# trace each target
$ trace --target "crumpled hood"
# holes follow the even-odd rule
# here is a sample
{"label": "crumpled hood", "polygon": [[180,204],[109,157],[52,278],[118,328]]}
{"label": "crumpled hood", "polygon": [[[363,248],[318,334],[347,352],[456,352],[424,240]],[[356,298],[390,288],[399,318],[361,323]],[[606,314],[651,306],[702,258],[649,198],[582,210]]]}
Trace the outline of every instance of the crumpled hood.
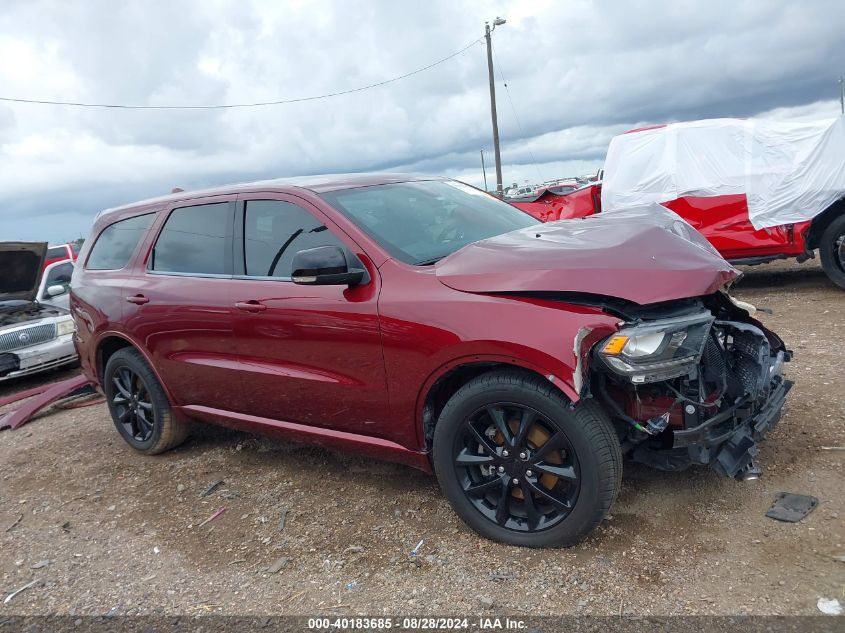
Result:
{"label": "crumpled hood", "polygon": [[36,297],[41,277],[48,244],[44,242],[16,242],[6,241],[0,243],[0,301],[13,300],[33,301]]}
{"label": "crumpled hood", "polygon": [[567,292],[603,295],[646,304],[710,294],[739,276],[739,272],[723,259],[708,241],[677,215],[658,203],[623,211],[549,223],[512,232],[470,244],[438,262],[435,267],[437,278],[445,285],[460,291],[484,293],[513,292]]}

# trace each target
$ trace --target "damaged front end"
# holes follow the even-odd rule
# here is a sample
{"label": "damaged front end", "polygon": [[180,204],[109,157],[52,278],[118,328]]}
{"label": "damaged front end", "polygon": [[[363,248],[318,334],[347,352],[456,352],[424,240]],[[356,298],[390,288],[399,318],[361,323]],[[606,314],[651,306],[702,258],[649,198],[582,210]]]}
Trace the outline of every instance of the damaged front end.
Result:
{"label": "damaged front end", "polygon": [[782,376],[783,365],[792,357],[782,341],[721,292],[699,299],[646,306],[617,306],[615,311],[625,322],[618,332],[594,346],[590,389],[618,423],[624,448],[633,460],[664,470],[678,471],[694,464],[709,465],[724,475],[741,479],[755,478],[760,473],[753,461],[758,452],[757,443],[778,423],[786,395],[793,384]]}

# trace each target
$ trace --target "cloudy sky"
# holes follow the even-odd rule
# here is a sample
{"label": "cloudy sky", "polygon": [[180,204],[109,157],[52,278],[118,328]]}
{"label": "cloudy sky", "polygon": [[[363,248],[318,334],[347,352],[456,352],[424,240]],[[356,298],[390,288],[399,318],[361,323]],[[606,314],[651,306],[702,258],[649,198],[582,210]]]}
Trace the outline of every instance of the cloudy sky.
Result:
{"label": "cloudy sky", "polygon": [[166,192],[223,183],[302,174],[392,170],[448,175],[482,186],[479,150],[484,148],[491,188],[494,179],[485,47],[481,43],[484,21],[501,14],[508,22],[494,32],[499,116],[505,184],[594,172],[601,164],[610,137],[626,129],[653,122],[727,116],[818,119],[839,115],[837,78],[845,69],[845,4],[841,1],[710,1],[452,0],[277,0],[273,1],[169,0],[74,1],[4,0],[0,4],[0,97],[142,105],[207,105],[292,99],[341,91],[385,80],[424,67],[478,40],[462,54],[423,73],[377,88],[327,99],[249,109],[201,110],[108,110],[0,102],[0,185],[6,196],[0,211],[0,239],[40,239],[58,242],[86,235],[97,210]]}

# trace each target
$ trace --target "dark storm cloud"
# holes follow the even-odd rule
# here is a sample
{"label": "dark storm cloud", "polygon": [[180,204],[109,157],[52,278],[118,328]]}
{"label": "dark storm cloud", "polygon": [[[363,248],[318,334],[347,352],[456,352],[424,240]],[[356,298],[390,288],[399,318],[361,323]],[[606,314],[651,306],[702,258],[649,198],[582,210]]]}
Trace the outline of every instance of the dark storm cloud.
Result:
{"label": "dark storm cloud", "polygon": [[[5,3],[0,18],[0,92],[12,96],[142,104],[192,104],[254,102],[323,94],[380,81],[435,61],[483,35],[483,21],[500,13],[509,22],[494,34],[498,68],[508,83],[496,76],[506,182],[571,175],[567,170],[595,169],[612,135],[641,123],[722,116],[751,116],[776,108],[799,107],[825,117],[836,115],[835,104],[809,105],[836,96],[836,76],[845,65],[841,36],[845,5],[840,2],[557,2],[305,2],[24,2]],[[182,111],[108,111],[0,104],[0,183],[9,195],[1,213],[4,237],[47,237],[55,241],[86,232],[94,210],[183,187],[283,175],[397,168],[458,175],[479,184],[478,151],[491,145],[485,50],[481,44],[430,71],[377,89],[332,99],[248,110]]]}

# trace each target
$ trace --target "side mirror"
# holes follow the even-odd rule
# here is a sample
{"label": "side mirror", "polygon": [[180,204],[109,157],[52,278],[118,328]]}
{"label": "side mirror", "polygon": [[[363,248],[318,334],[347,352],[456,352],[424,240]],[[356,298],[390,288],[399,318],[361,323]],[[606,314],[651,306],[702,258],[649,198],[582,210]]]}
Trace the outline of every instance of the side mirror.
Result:
{"label": "side mirror", "polygon": [[67,290],[66,286],[59,284],[49,286],[46,290],[46,294],[51,298],[65,294]]}
{"label": "side mirror", "polygon": [[350,268],[347,261],[346,252],[339,246],[322,246],[309,249],[301,250],[294,255],[292,262],[292,281],[297,284],[306,285],[344,285],[353,286],[369,280],[367,272],[362,268]]}

